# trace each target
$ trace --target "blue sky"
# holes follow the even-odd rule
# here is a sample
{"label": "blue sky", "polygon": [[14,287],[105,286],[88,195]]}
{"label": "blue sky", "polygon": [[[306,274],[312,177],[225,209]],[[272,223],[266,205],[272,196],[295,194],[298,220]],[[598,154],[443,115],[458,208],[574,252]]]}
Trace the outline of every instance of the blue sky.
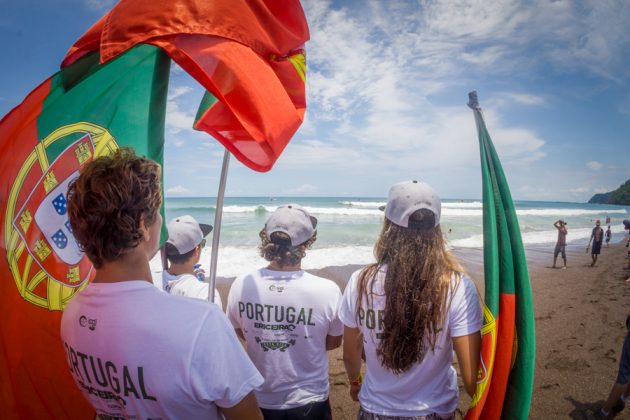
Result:
{"label": "blue sky", "polygon": [[[630,178],[630,41],[627,30],[630,19],[630,2],[622,1],[379,1],[309,1],[302,1],[310,26],[311,40],[307,45],[308,63],[307,83],[308,105],[307,119],[270,173],[253,172],[232,158],[227,187],[228,196],[385,196],[390,185],[409,178],[429,182],[445,198],[480,198],[479,154],[473,114],[466,106],[468,91],[477,89],[489,129],[516,199],[556,201],[585,201],[595,193],[613,190]],[[115,3],[107,0],[0,0],[0,54],[3,63],[0,81],[0,116],[16,106],[31,89],[57,70],[66,51],[83,32]],[[212,196],[216,193],[223,150],[210,136],[189,129],[203,90],[179,67],[172,70],[169,94],[164,168],[166,196]]]}

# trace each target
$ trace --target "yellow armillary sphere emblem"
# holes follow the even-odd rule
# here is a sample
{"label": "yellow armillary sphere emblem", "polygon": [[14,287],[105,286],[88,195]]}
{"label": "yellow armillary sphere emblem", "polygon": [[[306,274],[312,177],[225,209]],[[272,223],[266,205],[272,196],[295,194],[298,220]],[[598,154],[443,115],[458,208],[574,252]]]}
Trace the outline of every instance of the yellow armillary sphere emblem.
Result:
{"label": "yellow armillary sphere emblem", "polygon": [[93,274],[92,264],[80,249],[72,233],[72,229],[67,216],[66,202],[69,183],[77,177],[81,168],[96,157],[111,154],[119,148],[116,141],[105,128],[87,122],[80,122],[56,129],[37,145],[26,159],[16,177],[8,198],[5,221],[5,239],[7,260],[18,291],[23,298],[32,304],[51,310],[62,310],[73,295],[85,286]]}

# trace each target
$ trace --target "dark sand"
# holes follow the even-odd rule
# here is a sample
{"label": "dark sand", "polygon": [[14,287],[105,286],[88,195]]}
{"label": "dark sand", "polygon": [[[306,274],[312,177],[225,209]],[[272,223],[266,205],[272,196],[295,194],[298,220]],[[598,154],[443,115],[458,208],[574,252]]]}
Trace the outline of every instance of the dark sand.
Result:
{"label": "dark sand", "polygon": [[[554,419],[558,418],[591,419],[593,411],[603,403],[615,379],[625,330],[625,320],[630,312],[630,283],[624,282],[630,275],[626,258],[627,250],[622,243],[604,247],[596,267],[589,267],[591,260],[584,247],[567,246],[568,269],[551,269],[553,247],[527,249],[527,256],[534,301],[537,346],[535,378],[530,415],[531,419]],[[335,420],[355,419],[358,405],[349,398],[349,389],[340,348],[329,352],[330,374],[330,398]],[[456,254],[479,288],[479,292],[483,296],[482,250],[454,250]],[[360,266],[345,266],[311,270],[314,274],[335,280],[343,290],[348,277]],[[227,302],[227,295],[232,279],[219,279],[218,286],[223,302]],[[461,388],[460,412],[465,412],[470,400]],[[626,409],[618,418],[630,419],[630,409]]]}

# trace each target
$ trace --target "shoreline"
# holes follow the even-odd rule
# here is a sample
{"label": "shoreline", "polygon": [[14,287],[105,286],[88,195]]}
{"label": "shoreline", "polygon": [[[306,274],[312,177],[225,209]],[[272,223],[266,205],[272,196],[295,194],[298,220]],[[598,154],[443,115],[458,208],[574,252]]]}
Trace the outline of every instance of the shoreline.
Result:
{"label": "shoreline", "polygon": [[[623,241],[603,247],[596,266],[590,267],[591,258],[585,246],[572,245],[567,247],[567,269],[553,269],[553,247],[544,246],[525,248],[533,295],[537,345],[533,394],[530,415],[530,419],[561,418],[590,418],[604,401],[616,377],[623,338],[626,332],[625,321],[630,311],[630,283],[625,281],[630,275],[628,267],[627,252]],[[349,389],[342,359],[342,352],[339,348],[329,352],[330,400],[335,420],[355,419],[359,405],[349,398]],[[483,298],[483,249],[452,250],[477,286],[480,294]],[[308,272],[334,280],[343,289],[350,274],[363,265],[329,266]],[[233,278],[217,278],[217,287],[224,303]],[[460,384],[460,395],[459,413],[464,413],[470,401]]]}

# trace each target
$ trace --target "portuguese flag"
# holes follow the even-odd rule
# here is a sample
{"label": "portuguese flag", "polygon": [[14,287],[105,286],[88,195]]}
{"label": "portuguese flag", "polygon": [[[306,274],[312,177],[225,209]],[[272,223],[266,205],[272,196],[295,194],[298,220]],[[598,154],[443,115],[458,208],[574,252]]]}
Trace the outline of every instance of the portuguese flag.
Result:
{"label": "portuguese flag", "polygon": [[218,100],[206,101],[197,126],[215,136],[244,163],[255,170],[269,170],[303,120],[305,105],[304,95],[305,55],[302,47],[308,38],[308,27],[298,0],[122,0],[72,46],[62,64],[62,69],[31,92],[24,101],[0,120],[0,239],[0,406],[5,418],[94,418],[94,412],[72,380],[59,334],[61,312],[70,299],[89,282],[95,271],[74,240],[66,211],[67,185],[89,161],[125,146],[161,163],[163,156],[165,110],[170,60],[174,60]]}
{"label": "portuguese flag", "polygon": [[69,373],[65,354],[59,338],[61,311],[70,299],[87,284],[94,272],[91,263],[79,249],[68,223],[65,203],[68,183],[77,176],[82,167],[100,155],[108,154],[120,147],[128,146],[158,162],[162,161],[165,108],[170,59],[154,46],[140,45],[104,66],[100,65],[98,53],[90,54],[46,80],[0,122],[0,178],[4,181],[0,186],[0,299],[3,316],[0,322],[0,384],[0,404],[8,417],[33,418],[93,417],[93,411],[81,394]]}
{"label": "portuguese flag", "polygon": [[479,137],[482,175],[484,253],[485,290],[484,323],[482,331],[482,351],[477,390],[465,419],[528,419],[533,386],[535,350],[535,336],[533,306],[530,282],[519,225],[506,178],[499,159],[488,132],[477,99],[477,92],[470,92],[468,105],[473,109]]}

